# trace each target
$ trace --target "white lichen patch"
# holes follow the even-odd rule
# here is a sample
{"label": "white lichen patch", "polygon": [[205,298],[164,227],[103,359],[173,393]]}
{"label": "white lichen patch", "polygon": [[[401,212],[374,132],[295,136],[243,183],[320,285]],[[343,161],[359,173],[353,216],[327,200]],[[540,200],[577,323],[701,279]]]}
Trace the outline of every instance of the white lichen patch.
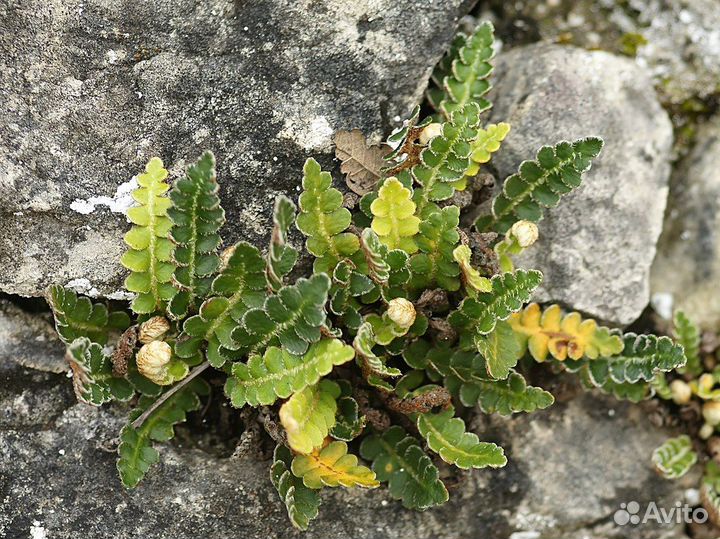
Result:
{"label": "white lichen patch", "polygon": [[64,286],[71,289],[80,294],[83,294],[92,297],[96,297],[99,293],[98,288],[93,287],[91,282],[86,278],[79,278],[68,281]]}
{"label": "white lichen patch", "polygon": [[278,133],[278,137],[291,140],[307,151],[320,151],[328,149],[332,145],[333,128],[325,116],[316,116],[308,123],[286,117],[283,129]]}
{"label": "white lichen patch", "polygon": [[33,521],[32,525],[30,528],[30,535],[31,539],[47,539],[48,535],[46,530],[39,521]]}
{"label": "white lichen patch", "polygon": [[99,291],[87,278],[77,278],[69,281],[65,284],[65,288],[70,288],[76,292],[93,298],[102,297],[113,300],[132,300],[136,295],[133,293],[122,290],[116,290],[116,291],[104,294]]}
{"label": "white lichen patch", "polygon": [[117,291],[106,294],[105,297],[112,300],[124,300],[129,301],[133,300],[136,296],[136,294],[122,290],[117,290]]}
{"label": "white lichen patch", "polygon": [[96,206],[105,206],[109,208],[111,212],[125,214],[129,208],[135,205],[134,199],[132,197],[132,192],[139,187],[135,177],[119,186],[118,187],[115,194],[111,197],[103,196],[91,197],[85,200],[80,199],[76,199],[70,204],[70,208],[75,211],[82,214],[89,214],[95,211]]}

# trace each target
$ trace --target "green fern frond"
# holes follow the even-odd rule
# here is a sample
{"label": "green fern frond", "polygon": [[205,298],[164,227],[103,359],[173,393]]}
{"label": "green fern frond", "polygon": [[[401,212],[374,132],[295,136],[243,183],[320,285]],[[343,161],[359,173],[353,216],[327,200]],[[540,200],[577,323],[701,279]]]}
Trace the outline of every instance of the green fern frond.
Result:
{"label": "green fern frond", "polygon": [[432,346],[427,341],[418,340],[404,350],[403,358],[408,365],[415,369],[424,369],[431,380],[442,380],[445,388],[466,407],[473,407],[479,404],[483,412],[507,415],[518,412],[530,412],[550,406],[554,401],[552,394],[540,388],[528,386],[520,374],[511,370],[505,379],[497,380],[490,375],[487,363],[483,356],[474,351],[464,351],[451,348],[446,345]]}
{"label": "green fern frond", "polygon": [[683,346],[687,360],[686,366],[681,369],[681,373],[686,373],[692,376],[699,376],[703,371],[700,353],[700,343],[701,339],[700,332],[696,325],[686,316],[684,312],[677,310],[674,317],[675,338],[678,343]]}
{"label": "green fern frond", "polygon": [[538,387],[528,386],[523,376],[513,370],[505,380],[489,380],[481,382],[471,388],[461,392],[461,402],[466,406],[472,406],[473,401],[479,405],[482,411],[489,414],[496,413],[503,415],[508,415],[519,412],[531,412],[551,406],[554,402],[554,398],[551,393]]}
{"label": "green fern frond", "polygon": [[510,125],[502,122],[498,124],[489,124],[483,129],[478,129],[477,137],[471,143],[472,147],[470,156],[471,160],[470,166],[466,172],[464,177],[453,184],[454,188],[459,191],[465,190],[469,179],[475,176],[479,173],[481,165],[489,162],[493,154],[499,150],[502,142],[506,137],[510,131]]}
{"label": "green fern frond", "polygon": [[519,172],[506,179],[501,193],[494,199],[492,207],[492,216],[482,217],[475,223],[479,230],[493,229],[504,234],[517,221],[522,219],[537,223],[542,218],[544,209],[554,207],[559,201],[561,197],[579,186],[582,180],[582,174],[589,170],[593,159],[597,157],[603,146],[602,138],[589,137],[571,143],[563,141],[554,146],[544,146],[538,151],[536,160],[523,162],[520,166]]}
{"label": "green fern frond", "polygon": [[434,109],[439,111],[439,107],[441,102],[446,96],[443,86],[445,77],[452,76],[452,64],[458,57],[459,51],[467,42],[468,36],[462,32],[458,32],[453,39],[448,50],[435,67],[431,75],[431,84],[426,92],[426,96],[429,102]]}
{"label": "green fern frond", "polygon": [[499,320],[496,324],[494,330],[485,336],[475,338],[475,345],[485,359],[487,371],[491,378],[498,379],[505,379],[522,356],[523,352],[522,348],[511,326],[505,321]]}
{"label": "green fern frond", "polygon": [[342,206],[343,198],[341,192],[332,187],[332,178],[329,172],[322,172],[319,164],[312,158],[306,161],[304,168],[303,186],[304,190],[299,199],[300,214],[297,219],[296,226],[307,238],[306,244],[307,250],[317,258],[314,264],[314,271],[330,273],[341,259],[350,257],[359,250],[359,240],[355,235],[346,231],[352,221],[350,211]]}
{"label": "green fern frond", "polygon": [[693,445],[689,436],[684,435],[670,439],[654,450],[652,456],[652,461],[655,468],[663,477],[670,479],[676,479],[685,475],[698,460],[698,455],[693,449]]}
{"label": "green fern frond", "polygon": [[236,350],[240,346],[233,337],[233,332],[240,323],[244,314],[252,307],[258,307],[264,301],[266,286],[265,263],[258,249],[243,241],[234,246],[221,273],[212,281],[211,290],[213,296],[205,300],[199,310],[199,314],[186,319],[183,325],[183,331],[175,345],[176,354],[184,359],[197,355],[203,343],[207,342],[207,356],[213,366],[218,368],[231,358],[228,351]]}
{"label": "green fern frond", "polygon": [[357,298],[378,290],[372,278],[364,274],[370,271],[365,261],[359,255],[363,254],[359,252],[352,259],[360,258],[358,266],[350,259],[343,260],[338,263],[332,273],[332,283],[330,291],[330,311],[340,317],[339,322],[349,329],[356,329],[362,324],[362,317],[359,311],[363,307]]}
{"label": "green fern frond", "polygon": [[310,521],[317,517],[321,501],[320,497],[316,491],[305,486],[300,478],[295,477],[290,470],[293,457],[291,451],[285,446],[279,443],[274,450],[273,463],[270,472],[271,481],[276,489],[286,507],[291,523],[300,530],[304,531],[308,529]]}
{"label": "green fern frond", "polygon": [[367,228],[362,231],[361,238],[361,245],[368,268],[368,273],[372,280],[379,284],[383,285],[387,284],[390,274],[390,266],[387,260],[388,252],[387,246],[382,243],[376,233],[371,228]]}
{"label": "green fern frond", "polygon": [[105,305],[98,303],[92,303],[89,298],[79,297],[72,289],[67,289],[60,285],[51,285],[47,291],[46,298],[53,312],[56,330],[61,340],[67,345],[81,337],[86,337],[91,341],[104,346],[108,341],[108,336],[111,331],[122,331],[130,326],[130,318],[126,313],[119,311],[110,313]]}
{"label": "green fern frond", "polygon": [[[640,381],[633,383],[626,382],[618,383],[609,378],[600,388],[603,392],[613,396],[616,400],[627,400],[634,403],[638,403],[651,397],[652,395],[652,389],[648,382]],[[588,379],[590,378],[584,370],[583,377],[589,380],[583,384],[589,389],[596,387],[596,384]]]}
{"label": "green fern frond", "polygon": [[431,449],[435,452],[446,462],[462,469],[492,467],[502,467],[508,462],[502,448],[493,443],[479,441],[477,435],[466,432],[463,420],[454,416],[454,410],[449,410],[436,414],[427,413],[417,415],[417,428]]}
{"label": "green fern frond", "polygon": [[401,500],[404,507],[423,511],[431,507],[443,504],[448,500],[448,492],[439,477],[439,471],[430,458],[422,449],[416,439],[410,436],[399,426],[392,426],[383,433],[364,437],[360,447],[360,453],[363,458],[372,462],[372,469],[380,482],[388,482],[389,492],[393,499]]}
{"label": "green fern frond", "polygon": [[380,287],[380,293],[383,299],[388,302],[399,297],[406,297],[407,293],[406,287],[411,277],[411,272],[409,266],[409,255],[404,251],[399,249],[395,249],[387,252],[386,260],[390,269],[388,280],[385,285]]}
{"label": "green fern frond", "polygon": [[463,347],[477,347],[477,339],[492,332],[498,320],[505,320],[514,312],[520,309],[524,303],[528,301],[534,290],[541,282],[542,274],[534,270],[518,270],[513,273],[505,273],[493,276],[491,282],[493,291],[479,294],[476,298],[465,298],[458,309],[449,316],[448,320],[452,326],[459,330]]}
{"label": "green fern frond", "polygon": [[421,251],[410,258],[411,280],[411,288],[418,290],[430,289],[437,286],[451,292],[457,291],[461,285],[459,277],[460,269],[453,256],[453,251],[460,239],[458,230],[459,220],[459,209],[455,206],[448,206],[438,211],[433,213],[419,224],[419,233],[416,237],[416,243]]}
{"label": "green fern frond", "polygon": [[273,346],[267,348],[263,356],[257,355],[251,356],[247,364],[237,362],[232,365],[232,376],[228,377],[225,386],[225,391],[234,406],[239,408],[247,404],[253,406],[273,404],[278,398],[285,399],[309,386],[317,384],[321,377],[326,375],[336,366],[350,361],[355,355],[352,347],[344,344],[339,339],[324,339],[310,346],[305,356],[297,356]]}
{"label": "green fern frond", "polygon": [[217,251],[221,241],[218,231],[226,219],[217,194],[218,188],[215,171],[215,160],[212,152],[205,152],[198,161],[187,169],[186,176],[177,181],[169,195],[173,205],[167,211],[167,215],[173,223],[169,237],[175,244],[173,259],[176,266],[172,283],[178,290],[168,306],[168,313],[172,318],[181,319],[187,315],[188,311],[196,307],[196,302],[205,298],[210,291],[213,276],[219,267],[220,261]]}
{"label": "green fern frond", "polygon": [[419,162],[411,168],[411,176],[423,187],[417,189],[413,198],[417,206],[416,214],[422,218],[426,217],[426,208],[434,208],[429,203],[445,200],[451,197],[454,192],[453,183],[463,179],[471,164],[470,157],[472,149],[472,141],[478,136],[478,130],[480,109],[476,103],[470,103],[454,111],[449,120],[442,125],[442,133],[431,139],[427,146],[420,151]]}
{"label": "green fern frond", "polygon": [[668,372],[683,366],[686,360],[682,346],[674,343],[669,337],[657,337],[653,335],[637,335],[633,333],[629,333],[623,336],[624,348],[619,355],[608,357],[600,357],[586,362],[588,373],[595,386],[601,386],[609,380],[619,384],[651,380],[657,372]]}
{"label": "green fern frond", "polygon": [[144,314],[164,311],[167,303],[177,293],[171,282],[176,268],[172,258],[174,247],[168,236],[173,223],[167,213],[173,202],[166,196],[169,186],[165,181],[168,174],[159,158],[154,157],[146,165],[145,172],[136,178],[140,187],[131,193],[133,198],[140,205],[127,209],[127,217],[134,224],[130,231],[125,234],[124,241],[130,248],[121,258],[121,264],[131,272],[124,282],[127,290],[138,294],[131,304],[132,310],[139,314]]}
{"label": "green fern frond", "polygon": [[494,55],[493,45],[494,39],[494,30],[491,23],[485,22],[476,29],[455,52],[451,48],[450,55],[456,54],[451,63],[451,72],[444,77],[442,83],[443,94],[436,92],[429,95],[431,102],[436,109],[448,117],[457,109],[468,103],[476,103],[481,111],[487,110],[492,105],[484,97],[490,89],[491,85],[487,78],[491,73],[493,68],[489,62]]}
{"label": "green fern frond", "polygon": [[117,462],[117,466],[123,485],[127,488],[134,488],[143,478],[151,465],[159,462],[159,452],[152,446],[152,442],[164,442],[174,437],[174,426],[185,421],[187,413],[199,409],[201,404],[199,396],[208,394],[208,389],[205,383],[199,379],[195,379],[185,387],[178,391],[157,407],[149,417],[137,428],[133,427],[132,422],[151,406],[156,399],[151,397],[142,396],[138,404],[138,408],[132,411],[129,417],[130,422],[122,430],[120,434],[119,458]]}
{"label": "green fern frond", "polygon": [[466,174],[472,177],[478,173],[480,165],[484,164],[490,161],[492,154],[498,151],[502,143],[510,131],[511,128],[509,124],[502,122],[497,124],[489,124],[483,129],[479,130],[478,135],[472,143],[472,151],[470,156],[472,161],[472,165]]}
{"label": "green fern frond", "polygon": [[475,350],[460,350],[443,343],[435,345],[424,339],[418,339],[404,349],[402,355],[403,360],[412,368],[426,370],[428,376],[433,382],[449,376],[455,376],[461,381],[466,382],[481,381],[489,379],[484,358]]}
{"label": "green fern frond", "polygon": [[298,251],[291,246],[287,244],[287,236],[289,228],[294,223],[297,208],[291,200],[283,195],[276,197],[273,213],[273,228],[267,258],[267,273],[268,283],[272,290],[276,292],[283,286],[283,278],[293,269],[298,257]]}
{"label": "green fern frond", "polygon": [[261,353],[267,346],[280,345],[291,354],[300,355],[305,354],[310,344],[319,341],[321,337],[321,328],[326,322],[325,304],[327,300],[331,282],[325,273],[314,274],[310,279],[299,278],[294,286],[285,286],[278,291],[277,295],[268,297],[262,307],[252,309],[246,312],[242,319],[242,325],[236,328],[232,335],[241,350],[247,351],[251,354]]}
{"label": "green fern frond", "polygon": [[73,383],[76,395],[81,402],[97,406],[114,399],[125,402],[134,396],[134,389],[126,379],[113,376],[110,358],[103,353],[103,348],[98,343],[92,342],[86,337],[79,337],[68,346],[67,353],[67,358],[70,364],[73,375]]}
{"label": "green fern frond", "polygon": [[316,448],[320,447],[334,425],[337,408],[337,401],[341,392],[339,385],[331,380],[324,379],[315,385],[307,387],[300,391],[293,394],[280,408],[280,420],[287,434],[288,442],[290,446],[296,453],[309,454]]}
{"label": "green fern frond", "polygon": [[395,178],[391,177],[385,180],[378,193],[378,198],[371,203],[371,211],[373,215],[372,229],[378,236],[381,242],[390,249],[400,249],[410,254],[418,250],[414,238],[418,231],[420,219],[414,215],[416,207],[412,199],[412,193]]}

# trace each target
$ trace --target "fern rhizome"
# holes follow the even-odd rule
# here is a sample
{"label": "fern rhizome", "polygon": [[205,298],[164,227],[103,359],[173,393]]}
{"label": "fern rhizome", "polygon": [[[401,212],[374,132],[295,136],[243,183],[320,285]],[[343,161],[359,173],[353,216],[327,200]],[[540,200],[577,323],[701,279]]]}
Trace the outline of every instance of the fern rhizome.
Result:
{"label": "fern rhizome", "polygon": [[[595,137],[543,147],[506,180],[491,209],[470,228],[463,200],[488,193],[479,173],[509,133],[508,124],[482,125],[493,55],[493,26],[483,23],[472,36],[460,35],[435,71],[427,100],[436,112],[421,121],[419,107],[385,146],[368,147],[357,131],[335,138],[351,192],[344,195],[314,159],[306,161],[299,200],[276,198],[270,244],[265,251],[242,241],[221,251],[220,230],[226,218],[218,198],[214,156],[207,152],[171,185],[161,159],[152,158],[138,179],[122,263],[129,271],[125,286],[136,295],[131,305],[134,319],[54,285],[48,292],[59,335],[66,345],[78,399],[94,406],[114,400],[133,403],[128,422],[120,434],[118,469],[124,486],[134,488],[160,457],[154,443],[172,439],[175,427],[207,399],[208,385],[201,374],[212,369],[225,378],[224,391],[234,408],[260,407],[276,447],[270,475],[294,526],[304,530],[317,515],[322,489],[340,487],[374,488],[386,482],[391,496],[410,509],[425,510],[449,499],[438,468],[440,461],[465,469],[505,466],[507,459],[501,447],[468,431],[464,421],[470,409],[506,415],[543,409],[554,403],[551,393],[526,383],[519,361],[555,361],[582,374],[589,383],[614,391],[626,391],[628,385],[684,363],[683,349],[656,337],[616,334],[577,314],[526,304],[543,277],[539,271],[514,268],[513,258],[535,242],[542,213],[575,188],[603,146]],[[287,239],[294,225],[306,237],[305,248],[314,259],[311,275],[287,282],[300,253]]]}

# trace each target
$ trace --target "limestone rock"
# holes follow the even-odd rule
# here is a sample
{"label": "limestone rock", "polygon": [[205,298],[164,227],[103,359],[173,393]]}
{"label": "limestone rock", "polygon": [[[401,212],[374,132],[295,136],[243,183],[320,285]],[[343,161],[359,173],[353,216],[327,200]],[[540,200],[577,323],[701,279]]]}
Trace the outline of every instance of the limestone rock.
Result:
{"label": "limestone rock", "polygon": [[570,2],[523,0],[508,2],[501,0],[490,0],[491,11],[483,12],[482,17],[493,18],[500,34],[507,43],[514,45],[542,40],[563,42],[587,48],[623,53],[635,57],[638,64],[647,67],[663,99],[680,105],[690,98],[711,99],[717,92],[720,75],[720,11],[715,0],[630,0],[623,2],[612,0],[577,0]]}
{"label": "limestone rock", "polygon": [[[658,247],[658,253],[652,269],[651,287],[654,297],[661,302],[668,295],[675,307],[682,309],[691,319],[706,329],[713,331],[720,330],[720,291],[718,284],[720,271],[720,117],[716,117],[697,131],[695,147],[681,162],[673,176],[665,225]],[[672,314],[665,311],[664,316]]]}
{"label": "limestone rock", "polygon": [[264,243],[271,220],[272,201],[277,193],[295,194],[300,184],[303,159],[313,154],[330,167],[331,135],[338,129],[358,128],[377,141],[419,102],[432,69],[452,39],[458,19],[465,14],[472,0],[416,1],[263,0],[248,2],[225,0],[141,0],[134,2],[63,0],[30,0],[0,3],[0,292],[38,296],[49,283],[70,284],[93,295],[118,297],[124,273],[117,262],[123,250],[121,238],[128,225],[122,212],[131,201],[132,179],[151,156],[160,155],[171,168],[174,178],[206,148],[216,152],[223,203],[229,216],[224,239],[230,244],[240,239]]}
{"label": "limestone rock", "polygon": [[70,381],[65,376],[28,370],[2,357],[0,363],[0,482],[3,497],[0,515],[0,535],[8,538],[38,536],[65,539],[81,536],[96,539],[167,538],[188,539],[196,537],[259,539],[315,538],[358,539],[469,539],[488,536],[497,539],[586,537],[590,539],[635,539],[682,538],[682,526],[617,526],[611,518],[622,502],[637,501],[644,508],[651,500],[668,509],[682,501],[685,488],[697,486],[696,473],[679,481],[662,480],[650,467],[651,451],[673,433],[654,427],[640,407],[588,393],[535,414],[474,422],[481,439],[501,442],[508,454],[509,466],[498,470],[454,472],[447,478],[451,496],[449,504],[422,513],[406,510],[383,489],[369,490],[324,489],[320,516],[305,534],[293,530],[268,476],[270,463],[254,456],[230,457],[202,450],[202,434],[182,426],[175,442],[161,445],[161,463],[153,467],[137,490],[124,490],[117,476],[113,446],[127,410],[118,405],[96,408],[75,402]]}
{"label": "limestone rock", "polygon": [[661,229],[668,188],[670,150],[673,136],[670,121],[658,102],[647,74],[632,61],[603,52],[592,52],[565,46],[539,44],[514,49],[501,55],[497,62],[491,120],[510,122],[512,130],[492,162],[502,179],[515,172],[522,160],[531,159],[542,145],[589,136],[601,136],[605,142],[604,149],[578,190],[563,198],[557,207],[547,211],[539,225],[541,238],[521,259],[521,265],[541,269],[545,277],[536,299],[543,301],[558,301],[611,323],[625,325],[637,318],[649,301],[649,271],[655,252],[655,245]]}

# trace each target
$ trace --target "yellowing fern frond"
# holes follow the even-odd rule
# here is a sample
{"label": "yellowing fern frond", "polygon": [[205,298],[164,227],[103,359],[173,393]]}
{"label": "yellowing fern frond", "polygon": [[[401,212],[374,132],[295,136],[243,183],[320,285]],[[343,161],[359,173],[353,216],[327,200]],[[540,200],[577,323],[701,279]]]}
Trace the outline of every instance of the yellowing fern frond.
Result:
{"label": "yellowing fern frond", "polygon": [[560,362],[568,358],[576,360],[586,357],[592,359],[619,354],[623,349],[623,343],[620,336],[612,334],[608,328],[600,326],[592,319],[583,320],[579,313],[573,312],[564,315],[559,305],[551,305],[543,312],[538,304],[532,303],[523,310],[512,315],[508,320],[511,326],[535,360],[541,362],[546,360],[549,354]]}
{"label": "yellowing fern frond", "polygon": [[358,459],[355,455],[347,453],[347,443],[340,441],[335,441],[321,449],[317,449],[308,455],[299,455],[294,458],[291,467],[292,473],[296,476],[302,478],[304,485],[309,488],[318,489],[324,486],[333,487],[342,486],[349,487],[358,486],[368,488],[375,488],[379,485],[374,472],[365,466],[358,464]]}
{"label": "yellowing fern frond", "polygon": [[416,208],[415,204],[411,199],[413,194],[397,179],[393,177],[386,179],[379,191],[377,199],[372,202],[371,209],[373,216],[371,228],[379,237],[382,243],[390,249],[400,249],[410,254],[416,252],[418,248],[413,236],[417,234],[419,229],[420,219],[414,215]]}
{"label": "yellowing fern frond", "polygon": [[471,142],[471,163],[464,177],[453,184],[456,190],[462,191],[466,188],[468,178],[477,175],[480,169],[480,165],[484,164],[490,161],[492,154],[498,151],[502,142],[506,137],[510,131],[510,125],[506,123],[502,122],[501,123],[488,125],[485,129],[479,129],[477,137]]}
{"label": "yellowing fern frond", "polygon": [[140,204],[127,210],[127,216],[134,225],[124,238],[129,248],[120,260],[123,266],[131,271],[125,282],[126,289],[138,294],[131,304],[132,311],[144,314],[163,310],[167,301],[171,300],[176,291],[171,282],[175,267],[172,261],[173,243],[167,237],[174,222],[166,215],[173,202],[166,196],[169,186],[166,182],[168,172],[159,158],[154,157],[146,165],[145,172],[137,177],[139,188],[132,192],[133,199]]}

